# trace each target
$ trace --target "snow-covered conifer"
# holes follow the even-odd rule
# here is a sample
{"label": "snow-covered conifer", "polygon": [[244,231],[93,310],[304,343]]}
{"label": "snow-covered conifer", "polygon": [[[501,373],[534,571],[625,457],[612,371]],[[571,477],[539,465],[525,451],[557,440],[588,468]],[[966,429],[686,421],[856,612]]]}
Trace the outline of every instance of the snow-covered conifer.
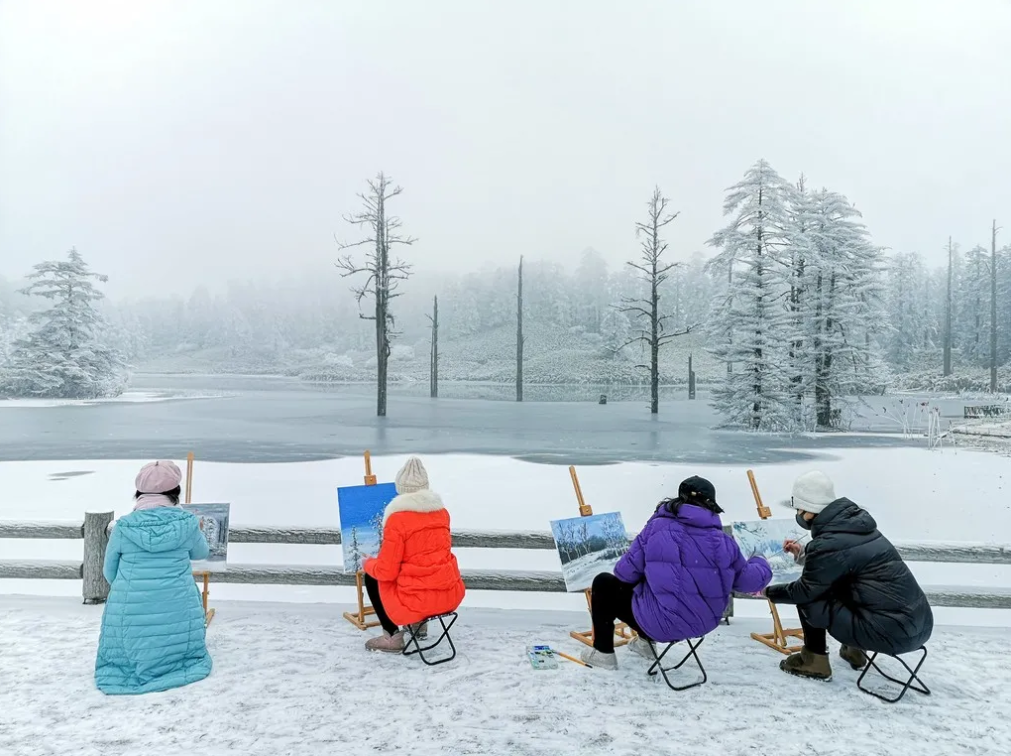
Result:
{"label": "snow-covered conifer", "polygon": [[47,309],[32,312],[28,319],[34,330],[14,344],[9,366],[0,391],[15,396],[33,396],[51,398],[96,398],[120,395],[127,384],[127,371],[121,354],[104,342],[104,322],[95,305],[104,296],[91,281],[106,282],[106,276],[92,272],[76,249],[71,249],[66,260],[39,263],[28,277],[30,283],[21,293],[49,300],[53,304]]}

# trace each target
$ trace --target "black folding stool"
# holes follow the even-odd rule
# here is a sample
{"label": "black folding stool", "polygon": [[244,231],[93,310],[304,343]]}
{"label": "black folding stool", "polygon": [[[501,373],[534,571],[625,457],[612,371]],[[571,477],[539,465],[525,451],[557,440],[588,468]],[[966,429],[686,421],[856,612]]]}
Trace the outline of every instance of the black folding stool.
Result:
{"label": "black folding stool", "polygon": [[[922,646],[919,650],[922,654],[916,666],[912,668],[902,659],[898,655],[888,654],[883,655],[893,658],[901,664],[909,674],[908,679],[904,681],[893,677],[882,670],[875,662],[880,652],[872,652],[868,658],[868,661],[857,681],[857,686],[861,691],[888,703],[896,703],[902,699],[907,691],[911,689],[924,695],[931,695],[930,691],[918,676],[919,671],[925,661],[927,654],[926,646]],[[902,687],[899,693],[894,699],[863,686],[864,678],[872,668],[881,676],[887,680]]]}
{"label": "black folding stool", "polygon": [[[456,649],[450,634],[450,630],[458,618],[458,614],[454,612],[432,616],[414,625],[410,625],[405,629],[406,642],[402,653],[405,657],[417,654],[427,666],[433,666],[453,660],[456,655]],[[437,621],[441,628],[441,632],[435,642],[424,646],[420,644],[416,631],[427,623]],[[435,649],[441,644],[443,640],[447,641],[451,650],[451,654],[434,660],[426,657],[426,653]]]}
{"label": "black folding stool", "polygon": [[[689,649],[681,661],[672,667],[663,668],[662,660],[673,647],[682,641],[676,641],[668,643],[663,651],[658,656],[654,643],[648,644],[655,658],[654,662],[647,671],[647,675],[654,676],[659,672],[667,686],[674,691],[684,691],[699,686],[707,682],[707,674],[697,653],[698,648],[704,640],[704,636],[693,642],[692,638],[683,641],[688,644]],[[686,685],[676,685],[668,678],[668,673],[678,670],[692,658],[702,673],[702,678]]]}

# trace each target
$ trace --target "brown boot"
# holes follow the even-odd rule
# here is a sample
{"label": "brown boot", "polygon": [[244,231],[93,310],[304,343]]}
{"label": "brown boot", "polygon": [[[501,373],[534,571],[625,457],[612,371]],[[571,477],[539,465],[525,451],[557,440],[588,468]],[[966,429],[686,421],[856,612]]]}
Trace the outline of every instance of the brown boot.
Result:
{"label": "brown boot", "polygon": [[824,655],[814,654],[804,647],[800,653],[791,655],[780,663],[781,670],[796,676],[827,681],[831,679],[832,674],[828,656]]}
{"label": "brown boot", "polygon": [[845,661],[850,664],[853,669],[858,671],[863,669],[868,664],[868,657],[862,650],[851,646],[842,645],[840,652],[840,657]]}

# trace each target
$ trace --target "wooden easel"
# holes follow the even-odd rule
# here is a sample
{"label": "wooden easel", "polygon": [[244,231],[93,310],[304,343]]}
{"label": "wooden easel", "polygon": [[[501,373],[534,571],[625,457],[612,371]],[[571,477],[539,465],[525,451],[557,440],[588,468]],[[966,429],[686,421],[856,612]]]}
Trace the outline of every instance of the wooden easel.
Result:
{"label": "wooden easel", "polygon": [[[579,507],[580,516],[593,516],[592,506],[586,505],[581,489],[577,474],[574,466],[570,466],[569,471]],[[636,637],[636,633],[623,622],[617,622],[614,629],[616,648],[625,645]],[[592,647],[594,636],[592,627],[589,631],[570,631],[570,637]],[[588,610],[592,613],[592,603],[591,592],[588,588],[585,593]]]}
{"label": "wooden easel", "polygon": [[[208,608],[209,598],[209,587],[210,573],[207,571],[193,572],[193,577],[202,580],[202,603],[205,619],[205,627],[209,626],[215,614],[215,609]],[[189,452],[187,456],[187,465],[184,504],[192,504],[192,483],[194,460],[194,452]]]}
{"label": "wooden easel", "polygon": [[[783,654],[800,653],[802,646],[788,646],[790,637],[804,641],[803,629],[784,629],[776,606],[772,601],[768,601],[773,621],[773,632],[765,634],[759,633],[751,633],[752,638]],[[747,474],[758,512],[759,517],[763,520],[771,518],[771,510],[763,504],[757,485],[753,471],[748,469]]]}
{"label": "wooden easel", "polygon": [[[363,583],[364,571],[357,571],[356,576],[357,603],[358,607],[357,612],[343,612],[344,618],[359,629],[364,630],[378,626],[382,624],[376,620],[369,621],[367,618],[375,615],[375,610],[371,605],[365,606],[364,588]],[[364,484],[369,487],[377,484],[377,478],[372,472],[370,451],[366,450],[364,454],[365,469]]]}

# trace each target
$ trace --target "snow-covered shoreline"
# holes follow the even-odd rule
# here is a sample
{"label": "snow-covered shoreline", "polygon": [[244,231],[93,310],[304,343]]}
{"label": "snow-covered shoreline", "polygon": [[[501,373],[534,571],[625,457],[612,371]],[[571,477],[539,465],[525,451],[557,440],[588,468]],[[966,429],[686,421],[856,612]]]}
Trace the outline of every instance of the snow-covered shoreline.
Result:
{"label": "snow-covered shoreline", "polygon": [[222,398],[228,394],[222,393],[193,393],[174,391],[127,391],[115,397],[88,399],[0,398],[0,409],[32,409],[77,406],[88,406],[108,404],[141,404],[171,401]]}

